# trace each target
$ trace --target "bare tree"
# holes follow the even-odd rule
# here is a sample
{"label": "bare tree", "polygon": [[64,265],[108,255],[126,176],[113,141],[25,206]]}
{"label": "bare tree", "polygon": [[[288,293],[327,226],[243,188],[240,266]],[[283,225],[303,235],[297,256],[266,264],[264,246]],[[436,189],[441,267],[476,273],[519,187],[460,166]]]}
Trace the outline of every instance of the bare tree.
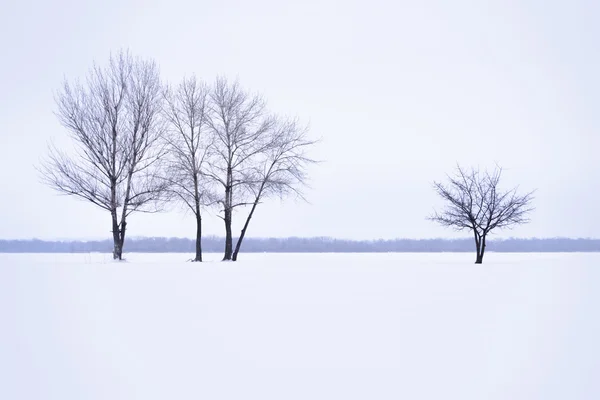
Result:
{"label": "bare tree", "polygon": [[51,146],[48,156],[38,169],[44,182],[58,192],[84,199],[109,212],[111,216],[114,247],[113,258],[121,260],[128,216],[134,212],[155,212],[160,210],[159,206],[166,187],[165,182],[157,177],[156,170],[164,153],[159,143],[165,129],[160,117],[161,105],[161,84],[158,67],[153,61],[135,58],[128,52],[121,51],[116,57],[111,55],[108,65],[103,68],[96,65],[90,70],[85,84],[65,82],[61,92],[57,96],[57,116],[75,145],[75,152],[69,153]]}
{"label": "bare tree", "polygon": [[446,203],[446,209],[440,213],[435,212],[429,219],[439,223],[444,226],[452,227],[458,230],[472,230],[474,235],[476,247],[476,263],[481,265],[485,252],[487,235],[495,229],[509,228],[529,222],[527,216],[532,210],[533,191],[519,196],[516,188],[506,191],[501,191],[498,187],[503,169],[496,167],[492,173],[484,172],[474,169],[467,171],[458,166],[455,176],[448,176],[449,185],[434,182],[434,187],[437,193]]}
{"label": "bare tree", "polygon": [[[311,161],[303,152],[312,142],[305,139],[305,129],[301,129],[296,121],[284,121],[269,113],[261,96],[247,92],[236,82],[231,83],[220,77],[216,81],[209,97],[210,111],[209,125],[212,136],[208,161],[203,172],[204,176],[216,187],[218,192],[217,203],[221,205],[226,234],[223,260],[236,260],[250,221],[257,206],[263,198],[273,195],[283,195],[290,192],[300,193],[297,188],[305,182],[304,166]],[[234,250],[233,246],[232,223],[234,210],[246,206],[252,206]]]}
{"label": "bare tree", "polygon": [[165,92],[165,104],[164,113],[169,125],[168,133],[166,137],[167,147],[169,151],[168,166],[165,170],[165,178],[169,183],[173,194],[194,214],[196,221],[195,261],[202,262],[202,207],[208,204],[210,197],[205,184],[202,172],[204,164],[210,144],[206,130],[207,126],[207,103],[208,89],[206,85],[192,77],[183,80],[174,90],[169,88]]}
{"label": "bare tree", "polygon": [[215,83],[210,94],[210,112],[209,125],[212,138],[209,159],[204,174],[217,188],[220,193],[217,202],[222,208],[226,234],[224,255],[223,260],[231,260],[233,252],[232,221],[234,211],[239,207],[248,205],[247,194],[248,178],[253,173],[254,159],[269,147],[268,134],[274,124],[274,120],[267,114],[264,100],[260,96],[251,94],[242,89],[237,82],[229,83],[225,78],[218,78]]}
{"label": "bare tree", "polygon": [[299,126],[297,120],[276,120],[268,135],[268,146],[259,153],[255,159],[246,180],[246,187],[251,195],[251,208],[236,244],[231,260],[236,261],[244,238],[257,206],[263,199],[273,196],[283,197],[289,194],[294,194],[303,198],[300,188],[306,184],[306,167],[316,161],[307,156],[307,150],[317,142],[306,139],[307,129]]}

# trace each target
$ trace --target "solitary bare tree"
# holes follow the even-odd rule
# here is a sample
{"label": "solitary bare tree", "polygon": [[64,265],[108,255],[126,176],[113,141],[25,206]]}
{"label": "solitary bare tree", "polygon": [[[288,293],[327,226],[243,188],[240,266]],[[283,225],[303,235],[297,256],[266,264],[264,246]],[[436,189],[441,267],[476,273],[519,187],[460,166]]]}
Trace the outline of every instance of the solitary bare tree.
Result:
{"label": "solitary bare tree", "polygon": [[195,261],[202,262],[202,208],[209,203],[210,199],[202,172],[210,144],[207,129],[207,119],[208,115],[207,101],[208,89],[206,85],[192,77],[184,79],[175,89],[167,89],[165,93],[165,105],[164,112],[169,128],[166,136],[167,148],[169,150],[168,165],[165,169],[165,179],[169,182],[172,193],[194,214],[196,221]]}
{"label": "solitary bare tree", "polygon": [[450,183],[446,185],[434,181],[434,187],[438,195],[446,201],[446,208],[440,213],[435,212],[429,219],[446,226],[452,227],[458,230],[472,230],[474,235],[476,247],[476,263],[481,265],[485,252],[487,235],[495,229],[510,228],[517,225],[529,222],[527,216],[533,209],[531,205],[534,191],[519,196],[516,188],[506,191],[501,191],[498,187],[502,172],[501,167],[496,167],[492,173],[484,172],[474,169],[467,171],[458,166],[456,175],[448,177]]}
{"label": "solitary bare tree", "polygon": [[296,120],[276,120],[272,127],[268,132],[268,145],[256,157],[246,178],[245,187],[250,195],[251,207],[233,253],[232,260],[236,261],[244,238],[257,206],[263,199],[273,196],[283,197],[289,194],[294,194],[302,198],[301,188],[306,184],[306,167],[316,161],[307,155],[307,151],[317,142],[306,139],[306,128],[300,126]]}
{"label": "solitary bare tree", "polygon": [[165,182],[157,176],[156,171],[164,153],[159,143],[165,128],[160,116],[162,97],[158,66],[152,61],[135,58],[128,52],[121,51],[117,56],[111,56],[107,67],[93,66],[84,84],[66,82],[57,97],[57,116],[75,145],[75,152],[65,152],[51,145],[48,156],[38,169],[44,182],[58,192],[84,199],[109,212],[111,216],[114,247],[113,258],[121,260],[128,216],[134,212],[157,212],[166,187]]}
{"label": "solitary bare tree", "polygon": [[251,94],[241,88],[237,82],[229,83],[225,78],[218,78],[212,88],[209,98],[210,117],[208,122],[212,138],[212,144],[209,155],[209,161],[203,173],[217,189],[219,193],[217,202],[222,208],[226,234],[224,255],[223,260],[231,260],[233,252],[232,220],[234,211],[239,207],[248,205],[248,182],[254,171],[256,157],[270,147],[269,134],[275,123],[273,118],[267,114],[264,100],[260,96]]}

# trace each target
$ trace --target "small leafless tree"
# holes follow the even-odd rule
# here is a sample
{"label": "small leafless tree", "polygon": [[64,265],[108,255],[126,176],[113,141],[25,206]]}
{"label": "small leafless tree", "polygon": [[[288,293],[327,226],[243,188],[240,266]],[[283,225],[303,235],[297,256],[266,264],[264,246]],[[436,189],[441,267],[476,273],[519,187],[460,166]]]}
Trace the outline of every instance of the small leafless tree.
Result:
{"label": "small leafless tree", "polygon": [[210,143],[207,133],[207,122],[208,112],[207,103],[208,89],[206,85],[192,77],[184,79],[175,89],[168,88],[165,93],[165,105],[164,112],[169,128],[166,138],[167,148],[169,152],[168,165],[165,171],[165,178],[169,183],[173,194],[194,214],[196,221],[195,261],[202,262],[202,208],[209,203],[210,197],[204,182],[205,178],[202,173]]}
{"label": "small leafless tree", "polygon": [[[215,83],[209,96],[210,112],[209,125],[212,136],[208,162],[203,173],[219,190],[217,201],[222,207],[226,234],[223,260],[236,260],[242,241],[254,212],[261,199],[272,194],[283,194],[288,191],[296,190],[296,185],[303,183],[305,179],[303,166],[309,160],[302,151],[312,143],[304,138],[304,131],[298,128],[297,122],[282,122],[267,111],[265,102],[261,96],[249,93],[236,82],[231,83],[220,77]],[[252,206],[234,252],[233,244],[232,227],[233,211],[244,206]]]}
{"label": "small leafless tree", "polygon": [[307,151],[317,142],[306,139],[307,129],[300,126],[296,120],[277,120],[268,135],[268,145],[262,152],[258,154],[246,178],[246,188],[250,194],[251,208],[236,244],[231,260],[236,261],[244,238],[257,206],[263,199],[274,196],[283,197],[292,193],[303,198],[301,189],[306,183],[306,167],[316,161],[308,156]]}
{"label": "small leafless tree", "polygon": [[446,208],[440,213],[435,212],[429,219],[439,223],[444,226],[452,227],[458,230],[472,230],[474,235],[476,247],[476,263],[481,265],[485,252],[487,235],[495,229],[509,228],[529,222],[528,215],[533,209],[531,205],[534,191],[519,196],[516,188],[506,191],[501,191],[498,187],[503,170],[497,166],[492,173],[484,172],[474,169],[467,171],[458,166],[455,176],[448,176],[449,184],[445,185],[438,182],[433,183],[437,193],[446,203]]}
{"label": "small leafless tree", "polygon": [[61,92],[57,96],[57,116],[75,145],[75,152],[66,152],[51,145],[48,156],[38,169],[44,182],[60,193],[82,198],[109,212],[111,216],[114,247],[113,258],[121,260],[128,216],[134,212],[155,212],[160,210],[160,204],[166,189],[165,182],[157,176],[156,171],[164,153],[159,143],[165,128],[160,116],[162,98],[159,71],[155,62],[134,57],[128,52],[121,51],[117,56],[111,56],[105,68],[93,66],[84,84],[65,82]]}

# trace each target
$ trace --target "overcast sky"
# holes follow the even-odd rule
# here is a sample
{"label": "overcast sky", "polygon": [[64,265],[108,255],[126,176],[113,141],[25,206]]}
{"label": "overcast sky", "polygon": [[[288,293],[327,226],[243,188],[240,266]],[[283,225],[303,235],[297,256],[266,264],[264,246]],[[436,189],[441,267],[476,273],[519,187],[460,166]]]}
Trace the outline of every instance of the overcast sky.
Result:
{"label": "overcast sky", "polygon": [[[39,182],[34,166],[45,152],[49,139],[63,140],[65,133],[54,116],[53,95],[63,80],[84,77],[94,60],[104,64],[111,52],[127,47],[135,54],[156,59],[166,80],[174,81],[191,72],[211,82],[217,74],[239,79],[243,86],[264,93],[272,109],[310,121],[312,135],[324,139],[313,155],[326,162],[311,170],[311,189],[305,193],[311,204],[295,201],[266,203],[258,209],[248,234],[252,236],[332,236],[355,239],[449,237],[469,236],[438,227],[424,218],[440,203],[431,189],[432,180],[441,179],[457,164],[487,167],[499,162],[505,169],[505,185],[538,190],[531,223],[502,235],[524,237],[600,237],[600,158],[598,152],[600,141],[600,51],[599,1],[499,1],[459,0],[391,1],[387,0],[353,1],[311,0],[288,2],[273,0],[236,1],[146,0],[68,1],[64,0],[19,2],[0,1],[0,42],[3,53],[0,68],[0,238],[109,238],[110,216],[88,203],[56,194]],[[174,211],[160,215],[134,215],[128,225],[130,236],[194,236],[193,216]],[[205,227],[208,234],[223,235],[221,220],[208,215]]]}

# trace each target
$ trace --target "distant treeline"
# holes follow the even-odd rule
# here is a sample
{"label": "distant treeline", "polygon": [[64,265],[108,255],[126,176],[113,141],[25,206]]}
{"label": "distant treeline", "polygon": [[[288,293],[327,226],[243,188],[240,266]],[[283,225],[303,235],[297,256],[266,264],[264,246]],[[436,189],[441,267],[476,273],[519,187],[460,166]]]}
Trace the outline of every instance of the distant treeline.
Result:
{"label": "distant treeline", "polygon": [[[276,252],[319,253],[332,252],[337,253],[364,252],[472,252],[474,244],[472,239],[405,239],[364,241],[344,240],[320,237],[314,238],[247,238],[243,245],[244,252]],[[489,240],[488,251],[503,252],[593,252],[600,251],[600,239],[535,238],[531,239],[507,239]],[[0,240],[0,253],[55,253],[112,252],[113,244],[111,240],[95,241],[44,241],[43,240]],[[177,238],[132,238],[127,241],[127,252],[164,253],[168,252],[185,253],[195,253],[195,241],[191,239]],[[224,238],[208,237],[203,239],[203,252],[223,252]]]}

